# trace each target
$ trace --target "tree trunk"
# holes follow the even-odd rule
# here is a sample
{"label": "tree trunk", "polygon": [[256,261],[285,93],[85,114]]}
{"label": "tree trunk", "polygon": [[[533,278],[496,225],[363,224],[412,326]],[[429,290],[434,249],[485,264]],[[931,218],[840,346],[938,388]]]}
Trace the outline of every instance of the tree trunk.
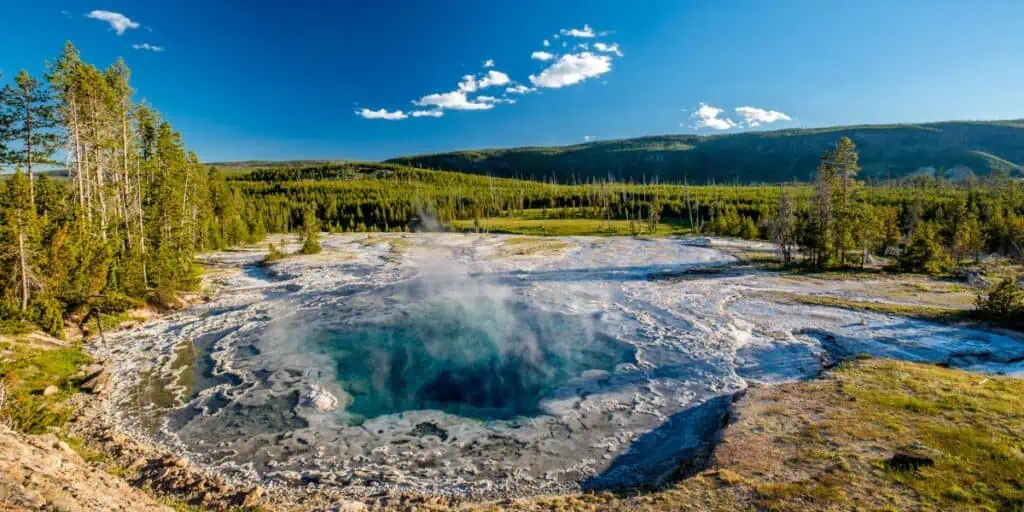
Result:
{"label": "tree trunk", "polygon": [[19,256],[20,264],[22,293],[21,310],[26,312],[28,305],[29,296],[28,285],[28,276],[24,242],[24,227],[20,226],[18,233]]}
{"label": "tree trunk", "polygon": [[78,123],[77,108],[73,99],[71,102],[72,122],[72,128],[75,147],[76,173],[76,178],[78,182],[79,202],[81,208],[85,210],[85,196],[82,172],[80,133],[80,129]]}
{"label": "tree trunk", "polygon": [[32,133],[32,116],[31,103],[26,95],[25,102],[25,137],[26,155],[27,169],[29,181],[30,200],[30,204],[34,212],[35,209],[34,178],[34,174],[32,166],[33,160]]}

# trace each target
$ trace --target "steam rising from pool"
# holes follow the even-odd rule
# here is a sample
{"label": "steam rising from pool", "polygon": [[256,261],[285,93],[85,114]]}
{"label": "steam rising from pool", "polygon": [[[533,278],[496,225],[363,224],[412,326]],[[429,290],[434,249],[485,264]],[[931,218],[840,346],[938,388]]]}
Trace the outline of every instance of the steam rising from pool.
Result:
{"label": "steam rising from pool", "polygon": [[441,297],[424,297],[392,322],[357,325],[313,335],[309,343],[334,361],[335,376],[347,396],[342,400],[350,422],[359,423],[369,418],[411,410],[435,409],[462,416],[484,419],[507,419],[522,415],[542,415],[541,400],[544,393],[589,370],[611,371],[620,363],[635,363],[633,347],[610,336],[594,332],[597,318],[548,312],[531,308],[525,304],[508,304],[483,297],[475,303],[448,303]]}

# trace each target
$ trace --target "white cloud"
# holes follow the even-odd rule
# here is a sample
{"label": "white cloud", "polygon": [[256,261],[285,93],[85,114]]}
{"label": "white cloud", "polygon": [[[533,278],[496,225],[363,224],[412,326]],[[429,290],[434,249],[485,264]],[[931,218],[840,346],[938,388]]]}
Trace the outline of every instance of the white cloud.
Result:
{"label": "white cloud", "polygon": [[102,10],[94,10],[86,15],[89,18],[107,22],[118,35],[122,35],[127,29],[135,29],[141,25],[126,16],[120,13]]}
{"label": "white cloud", "polygon": [[508,75],[500,71],[490,70],[485,77],[479,80],[479,88],[486,88],[492,86],[502,86],[507,84],[511,81]]}
{"label": "white cloud", "polygon": [[695,121],[694,128],[708,128],[718,130],[727,130],[738,126],[736,122],[732,121],[731,119],[719,117],[724,111],[723,109],[702,103],[701,102],[700,106],[691,116]]}
{"label": "white cloud", "polygon": [[140,44],[133,44],[131,48],[138,50],[143,50],[157,52],[161,52],[165,51],[165,48],[161,46],[153,45],[146,43]]}
{"label": "white cloud", "polygon": [[555,58],[554,54],[544,51],[534,51],[531,55],[531,59],[535,60],[544,61],[549,61]]}
{"label": "white cloud", "polygon": [[584,38],[591,38],[595,37],[595,33],[589,25],[585,24],[583,29],[578,29],[574,28],[570,29],[561,29],[559,34],[571,37]]}
{"label": "white cloud", "polygon": [[550,43],[548,39],[544,39],[542,44],[543,44],[544,47],[550,47]]}
{"label": "white cloud", "polygon": [[462,79],[458,84],[458,90],[464,92],[474,92],[477,90],[478,86],[476,78],[474,75],[464,75]]}
{"label": "white cloud", "polygon": [[594,140],[595,138],[594,136],[586,135],[583,137],[584,141],[585,142],[589,142]]}
{"label": "white cloud", "polygon": [[601,42],[597,42],[592,46],[598,51],[606,53],[610,53],[614,54],[619,57],[622,57],[623,55],[617,43],[608,44]]}
{"label": "white cloud", "polygon": [[443,116],[443,110],[438,109],[434,110],[416,110],[412,111],[411,115],[415,118],[424,117],[430,117],[439,118]]}
{"label": "white cloud", "polygon": [[580,43],[575,46],[575,49],[589,50],[589,44],[587,43]]}
{"label": "white cloud", "polygon": [[527,94],[536,91],[536,88],[529,87],[522,84],[516,84],[515,86],[509,87],[505,89],[506,93],[517,94]]}
{"label": "white cloud", "polygon": [[412,101],[415,105],[423,107],[436,107],[441,109],[462,110],[487,110],[493,108],[493,104],[489,103],[475,101],[468,98],[465,91],[459,90],[445,93],[436,93],[424,96],[418,100]]}
{"label": "white cloud", "polygon": [[736,113],[742,117],[747,127],[757,127],[763,124],[768,124],[780,121],[792,121],[791,117],[784,113],[777,111],[748,106],[735,108]]}
{"label": "white cloud", "polygon": [[589,78],[599,76],[611,70],[611,57],[604,55],[598,55],[588,52],[584,52],[577,54],[570,54],[564,55],[538,75],[530,75],[529,78],[534,87],[557,88],[578,83]]}
{"label": "white cloud", "polygon": [[485,68],[493,68],[495,64],[494,60],[492,59],[488,59],[484,61],[483,66]]}
{"label": "white cloud", "polygon": [[488,96],[481,95],[474,98],[474,101],[485,103],[497,104],[500,103],[511,104],[515,104],[517,100],[509,98]]}
{"label": "white cloud", "polygon": [[371,110],[367,108],[356,111],[356,114],[366,119],[400,120],[405,119],[408,117],[405,113],[400,110],[390,112],[382,108],[378,110]]}

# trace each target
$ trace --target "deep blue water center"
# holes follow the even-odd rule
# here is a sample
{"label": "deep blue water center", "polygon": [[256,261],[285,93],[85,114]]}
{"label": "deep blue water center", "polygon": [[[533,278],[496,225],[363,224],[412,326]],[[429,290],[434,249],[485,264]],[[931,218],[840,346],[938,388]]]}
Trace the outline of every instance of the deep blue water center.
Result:
{"label": "deep blue water center", "polygon": [[467,305],[428,306],[415,313],[399,314],[385,322],[361,325],[325,332],[315,338],[315,347],[333,359],[339,383],[353,399],[346,409],[351,422],[411,410],[440,410],[454,414],[481,419],[505,419],[542,414],[540,403],[546,393],[588,370],[611,370],[621,363],[635,363],[635,348],[631,345],[599,332],[596,317],[539,311],[522,305],[486,302]]}

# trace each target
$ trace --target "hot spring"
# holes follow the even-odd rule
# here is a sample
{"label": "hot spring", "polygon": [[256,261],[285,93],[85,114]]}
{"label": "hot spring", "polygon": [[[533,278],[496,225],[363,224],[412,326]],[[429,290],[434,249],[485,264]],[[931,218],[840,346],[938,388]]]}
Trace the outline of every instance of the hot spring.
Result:
{"label": "hot spring", "polygon": [[446,305],[428,304],[389,322],[359,325],[316,333],[310,336],[310,347],[331,359],[339,387],[348,395],[343,399],[347,420],[355,425],[379,416],[414,410],[438,410],[461,416],[482,419],[506,419],[544,414],[540,404],[544,394],[591,370],[610,372],[620,363],[635,363],[634,347],[611,336],[593,332],[598,318],[535,310],[524,304],[484,303]]}
{"label": "hot spring", "polygon": [[115,390],[107,409],[125,431],[166,446],[219,473],[269,484],[314,485],[358,498],[393,491],[492,497],[659,483],[713,446],[733,395],[751,382],[768,383],[811,377],[836,358],[858,353],[1003,371],[1024,360],[1023,345],[998,334],[876,314],[771,301],[764,295],[780,285],[759,273],[707,274],[677,278],[681,271],[731,262],[726,253],[673,240],[567,238],[530,252],[530,243],[499,236],[427,234],[419,235],[333,235],[325,238],[322,255],[284,259],[268,273],[242,270],[260,256],[222,252],[211,257],[236,268],[217,278],[221,291],[209,302],[118,335],[98,350],[115,364]]}

